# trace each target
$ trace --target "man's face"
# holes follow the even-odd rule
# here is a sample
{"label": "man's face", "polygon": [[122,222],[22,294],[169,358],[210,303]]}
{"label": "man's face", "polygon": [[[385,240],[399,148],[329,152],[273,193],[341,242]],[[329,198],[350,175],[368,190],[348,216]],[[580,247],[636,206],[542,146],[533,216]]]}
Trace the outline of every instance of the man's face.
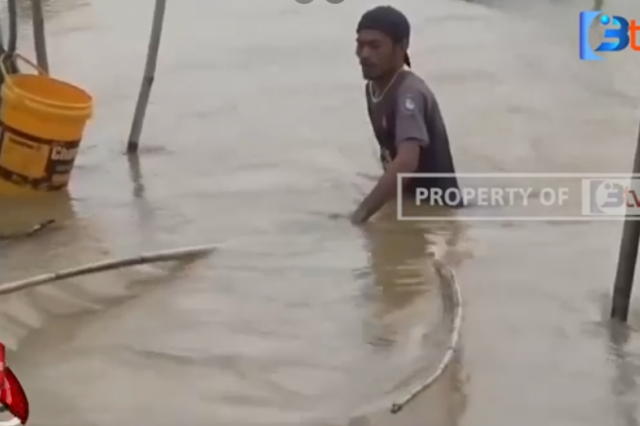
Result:
{"label": "man's face", "polygon": [[399,48],[395,46],[390,38],[381,32],[374,30],[363,30],[358,32],[356,41],[357,43],[356,54],[359,60],[362,70],[363,77],[368,80],[374,80],[382,77],[392,72],[395,64]]}

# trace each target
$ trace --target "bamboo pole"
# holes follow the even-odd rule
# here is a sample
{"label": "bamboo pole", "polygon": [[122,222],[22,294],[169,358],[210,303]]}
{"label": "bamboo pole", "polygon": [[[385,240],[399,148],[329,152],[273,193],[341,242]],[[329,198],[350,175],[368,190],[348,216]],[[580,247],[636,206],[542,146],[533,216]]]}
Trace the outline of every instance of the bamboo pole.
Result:
{"label": "bamboo pole", "polygon": [[453,309],[453,319],[451,331],[449,337],[449,343],[444,355],[434,372],[422,382],[413,388],[403,397],[391,405],[390,412],[395,415],[420,394],[428,389],[440,378],[454,358],[455,353],[458,348],[460,338],[463,316],[463,311],[461,291],[456,278],[454,271],[443,262],[434,258],[434,265],[440,277],[441,285],[450,287],[443,290],[444,295],[451,293],[451,299],[449,302]]}
{"label": "bamboo pole", "polygon": [[128,267],[151,263],[180,260],[184,259],[201,257],[208,254],[217,248],[217,246],[207,245],[209,246],[198,246],[139,255],[132,257],[98,262],[78,267],[41,275],[30,278],[9,283],[0,286],[0,295],[3,295],[49,283],[53,282],[85,275]]}
{"label": "bamboo pole", "polygon": [[8,234],[0,234],[0,242],[3,242],[7,240],[11,240],[20,239],[24,238],[29,237],[43,230],[48,228],[52,225],[56,223],[56,220],[51,219],[38,224],[27,231],[23,232]]}
{"label": "bamboo pole", "polygon": [[[623,322],[627,322],[631,297],[632,293],[636,266],[640,241],[640,221],[637,215],[632,215],[627,211],[627,216],[624,223],[619,251],[619,255],[612,300],[611,318]],[[640,130],[639,128],[636,150],[634,158],[632,180],[637,179],[640,174]]]}
{"label": "bamboo pole", "polygon": [[47,52],[46,41],[44,17],[43,11],[42,0],[31,0],[32,6],[33,33],[34,37],[34,41],[37,64],[40,68],[49,73],[49,64]]}
{"label": "bamboo pole", "polygon": [[163,24],[166,5],[166,0],[156,0],[151,33],[143,79],[135,111],[128,142],[127,149],[127,154],[133,154],[137,153],[145,115],[149,100],[152,86],[154,81]]}

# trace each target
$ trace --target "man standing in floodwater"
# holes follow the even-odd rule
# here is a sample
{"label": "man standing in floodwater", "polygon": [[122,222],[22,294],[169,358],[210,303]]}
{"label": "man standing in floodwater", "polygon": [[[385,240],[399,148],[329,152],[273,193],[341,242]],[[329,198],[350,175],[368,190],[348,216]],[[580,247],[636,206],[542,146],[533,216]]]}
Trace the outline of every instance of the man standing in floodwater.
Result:
{"label": "man standing in floodwater", "polygon": [[[353,213],[350,220],[355,224],[364,223],[385,204],[397,196],[397,174],[402,173],[455,173],[455,169],[446,128],[435,95],[421,78],[412,72],[408,53],[410,25],[404,14],[391,6],[380,6],[366,12],[361,18],[357,28],[357,54],[366,84],[365,88],[368,111],[373,130],[380,147],[380,158],[384,172],[376,185]],[[448,190],[459,190],[457,178],[453,175],[444,177],[403,178],[403,192],[413,199],[418,188]],[[450,205],[447,207],[462,207],[459,205]]]}

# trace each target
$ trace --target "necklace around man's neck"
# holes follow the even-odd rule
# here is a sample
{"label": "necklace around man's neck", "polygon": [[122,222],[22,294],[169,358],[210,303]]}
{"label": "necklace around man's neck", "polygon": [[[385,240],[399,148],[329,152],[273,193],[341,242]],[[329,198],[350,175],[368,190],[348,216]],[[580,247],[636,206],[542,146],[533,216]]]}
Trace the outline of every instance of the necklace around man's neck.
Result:
{"label": "necklace around man's neck", "polygon": [[397,71],[391,80],[386,86],[379,96],[375,96],[374,92],[373,87],[374,86],[372,81],[369,81],[369,94],[371,99],[373,103],[377,103],[378,102],[382,99],[388,90],[393,84],[400,73],[403,69],[402,67],[401,69]]}

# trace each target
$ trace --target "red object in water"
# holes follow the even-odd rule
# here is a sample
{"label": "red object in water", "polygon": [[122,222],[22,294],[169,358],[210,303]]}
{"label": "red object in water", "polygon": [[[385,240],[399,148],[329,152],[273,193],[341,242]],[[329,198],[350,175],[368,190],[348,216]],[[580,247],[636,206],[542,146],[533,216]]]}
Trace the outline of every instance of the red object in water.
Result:
{"label": "red object in water", "polygon": [[26,425],[29,415],[29,406],[28,399],[25,392],[16,376],[6,364],[5,355],[5,350],[4,345],[0,342],[0,403],[6,407],[11,414],[20,420],[23,425]]}

